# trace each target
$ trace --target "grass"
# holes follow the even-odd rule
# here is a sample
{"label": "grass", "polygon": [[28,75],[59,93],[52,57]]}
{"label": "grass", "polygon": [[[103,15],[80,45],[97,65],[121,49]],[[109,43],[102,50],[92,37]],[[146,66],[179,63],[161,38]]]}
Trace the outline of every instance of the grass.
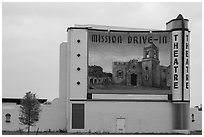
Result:
{"label": "grass", "polygon": [[[52,132],[44,131],[46,132],[38,132],[37,136],[38,135],[77,135],[81,134],[86,135],[108,135],[106,134],[113,135],[123,135],[121,134],[126,135],[182,135],[178,133],[120,133],[122,134],[118,133],[113,133],[103,132],[105,133],[98,132],[94,132],[92,133],[88,132],[82,133],[84,132],[76,133],[67,133],[63,131],[58,131],[54,132],[50,131]],[[2,131],[2,135],[27,135],[27,132],[11,131]],[[191,130],[190,135],[202,135],[202,131],[192,131]],[[30,135],[36,135],[36,132],[31,132]]]}

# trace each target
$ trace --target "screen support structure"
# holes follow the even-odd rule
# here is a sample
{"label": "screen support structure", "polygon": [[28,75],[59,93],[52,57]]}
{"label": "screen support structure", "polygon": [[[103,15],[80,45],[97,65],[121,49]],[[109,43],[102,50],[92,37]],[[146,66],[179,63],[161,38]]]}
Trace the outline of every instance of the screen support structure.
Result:
{"label": "screen support structure", "polygon": [[175,132],[188,133],[189,131],[189,118],[190,100],[189,79],[189,36],[188,23],[188,19],[184,19],[182,15],[180,13],[177,18],[172,20],[167,23],[166,24],[167,29],[172,31],[172,61],[171,60],[172,68],[172,99],[173,105],[172,103],[173,111],[173,129]]}

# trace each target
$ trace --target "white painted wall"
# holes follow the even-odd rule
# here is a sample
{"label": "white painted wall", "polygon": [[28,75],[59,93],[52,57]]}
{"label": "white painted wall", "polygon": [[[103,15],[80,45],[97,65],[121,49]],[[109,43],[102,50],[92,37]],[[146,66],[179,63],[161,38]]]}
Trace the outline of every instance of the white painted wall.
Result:
{"label": "white painted wall", "polygon": [[[121,115],[121,117],[126,119],[125,128],[126,133],[141,132],[147,132],[147,133],[151,132],[168,133],[172,132],[172,104],[169,102],[113,102],[92,101],[94,102],[89,101],[85,103],[85,130],[83,131],[100,132],[116,132],[116,119],[120,117]],[[73,102],[71,103],[75,103],[77,102]]]}
{"label": "white painted wall", "polygon": [[67,92],[68,87],[67,86],[67,82],[68,76],[67,76],[69,64],[68,66],[67,63],[68,65],[67,60],[69,60],[68,56],[67,47],[67,42],[64,42],[60,44],[60,55],[59,59],[60,57],[59,64],[60,62],[59,67],[59,98],[63,99],[67,99],[67,95],[68,91]]}
{"label": "white painted wall", "polygon": [[53,131],[60,130],[58,129],[65,130],[68,123],[67,124],[66,113],[66,105],[64,101],[57,98],[58,99],[53,100],[51,105],[44,105],[42,106],[42,110],[39,122],[38,123],[37,128],[38,126],[40,131],[41,130],[43,131],[51,129]]}
{"label": "white painted wall", "polygon": [[[87,87],[87,47],[87,30],[85,29],[69,29],[68,32],[68,45],[70,49],[70,89],[70,99],[86,99]],[[79,71],[77,71],[77,67],[79,67],[82,69]],[[81,82],[80,83],[80,85],[77,85],[77,81]],[[77,57],[78,52],[81,56],[79,57]],[[77,40],[80,40],[80,43],[77,42]]]}
{"label": "white painted wall", "polygon": [[[190,108],[190,123],[189,121],[190,125],[190,131],[201,130],[202,130],[202,111],[198,111],[198,109],[196,108]],[[191,115],[194,114],[194,120],[196,121],[192,122],[192,118]]]}
{"label": "white painted wall", "polygon": [[[58,99],[53,100],[50,105],[41,105],[42,112],[41,110],[40,114],[40,118],[35,127],[31,127],[31,131],[36,131],[39,127],[39,131],[45,131],[50,129],[52,131],[56,131],[60,129],[62,130],[66,129],[66,125],[68,124],[66,118],[66,113],[65,103],[64,101],[57,98]],[[22,129],[26,130],[25,126],[21,125],[18,116],[19,118],[19,114],[20,106],[15,104],[16,103],[2,103],[2,130],[12,131],[19,130],[19,128]],[[5,116],[8,112],[11,116],[11,122],[6,124],[5,119],[6,121]]]}
{"label": "white painted wall", "polygon": [[[19,123],[18,116],[19,118],[19,106],[18,106],[14,103],[2,103],[2,130],[9,130],[13,131],[15,130],[19,130],[19,127],[22,128],[24,127],[22,126],[20,126]],[[6,122],[6,118],[5,116],[7,113],[11,115],[10,123],[6,123],[5,120]]]}
{"label": "white painted wall", "polygon": [[[161,132],[165,133],[168,132],[172,132],[172,106],[171,102],[106,102],[98,101],[90,102],[92,101],[84,102],[79,101],[71,103],[85,103],[85,129],[80,131],[105,132],[116,132],[116,121],[120,116],[125,119],[125,132]],[[39,131],[45,131],[51,129],[52,131],[56,131],[60,129],[62,130],[71,125],[71,121],[69,124],[65,113],[66,109],[63,101],[59,99],[56,99],[51,102],[51,105],[41,105],[42,110],[40,114],[40,118],[36,126],[31,128],[32,131],[36,131],[39,126]],[[13,103],[2,103],[2,130],[13,131],[17,130],[22,129],[26,130],[24,126],[19,124],[19,112],[20,106]],[[197,108],[190,108],[190,131],[202,130],[202,111],[198,111]],[[6,124],[5,120],[5,116],[7,113],[11,114],[11,122]],[[191,114],[194,114],[194,120],[196,121],[192,122]],[[78,131],[76,130],[70,130],[73,131]]]}

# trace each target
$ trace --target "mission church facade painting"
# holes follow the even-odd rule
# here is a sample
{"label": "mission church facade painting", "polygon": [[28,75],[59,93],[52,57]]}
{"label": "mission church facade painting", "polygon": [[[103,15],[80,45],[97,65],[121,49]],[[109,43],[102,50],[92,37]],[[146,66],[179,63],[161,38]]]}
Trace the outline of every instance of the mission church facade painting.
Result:
{"label": "mission church facade painting", "polygon": [[159,56],[159,51],[157,47],[156,47],[154,43],[152,43],[144,47],[143,56],[144,54],[144,56],[141,62],[135,59],[131,60],[128,62],[113,62],[112,66],[113,74],[113,81],[118,84],[123,83],[129,86],[135,86],[152,87],[161,88],[159,87],[166,88],[170,88],[170,65],[168,66],[162,66],[160,65]]}
{"label": "mission church facade painting", "polygon": [[[108,66],[112,65],[111,72],[105,72],[103,68],[106,65],[100,66],[102,65],[89,65],[88,70],[88,81],[89,89],[139,89],[137,88],[143,89],[147,89],[154,88],[161,89],[170,90],[171,80],[171,68],[170,64],[168,65],[160,65],[159,47],[158,47],[152,42],[153,43],[146,44],[143,49],[142,59],[134,59],[138,57],[137,52],[142,50],[140,48],[139,50],[132,54],[134,58],[129,60],[130,61],[116,61],[123,57],[117,57],[119,58],[113,60],[111,64]],[[99,60],[101,61],[96,62],[96,64],[103,61]],[[165,60],[167,60],[171,57],[169,57]],[[109,60],[111,60],[110,57]]]}

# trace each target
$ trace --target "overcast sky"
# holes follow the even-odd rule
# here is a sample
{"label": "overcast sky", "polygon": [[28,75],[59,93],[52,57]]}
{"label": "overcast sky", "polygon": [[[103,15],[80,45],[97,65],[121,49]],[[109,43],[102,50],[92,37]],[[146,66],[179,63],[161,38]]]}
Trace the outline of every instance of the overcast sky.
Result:
{"label": "overcast sky", "polygon": [[202,53],[201,49],[202,31],[202,8],[201,3],[3,3],[2,8],[2,78],[3,76],[2,83],[3,97],[23,97],[26,92],[31,91],[37,93],[39,98],[46,98],[50,100],[58,97],[59,83],[59,44],[64,41],[67,41],[66,28],[75,24],[93,24],[128,27],[156,29],[165,29],[165,24],[170,20],[177,17],[181,13],[184,17],[189,19],[189,27],[191,31],[191,82],[191,106],[197,105],[201,104],[202,76]]}

